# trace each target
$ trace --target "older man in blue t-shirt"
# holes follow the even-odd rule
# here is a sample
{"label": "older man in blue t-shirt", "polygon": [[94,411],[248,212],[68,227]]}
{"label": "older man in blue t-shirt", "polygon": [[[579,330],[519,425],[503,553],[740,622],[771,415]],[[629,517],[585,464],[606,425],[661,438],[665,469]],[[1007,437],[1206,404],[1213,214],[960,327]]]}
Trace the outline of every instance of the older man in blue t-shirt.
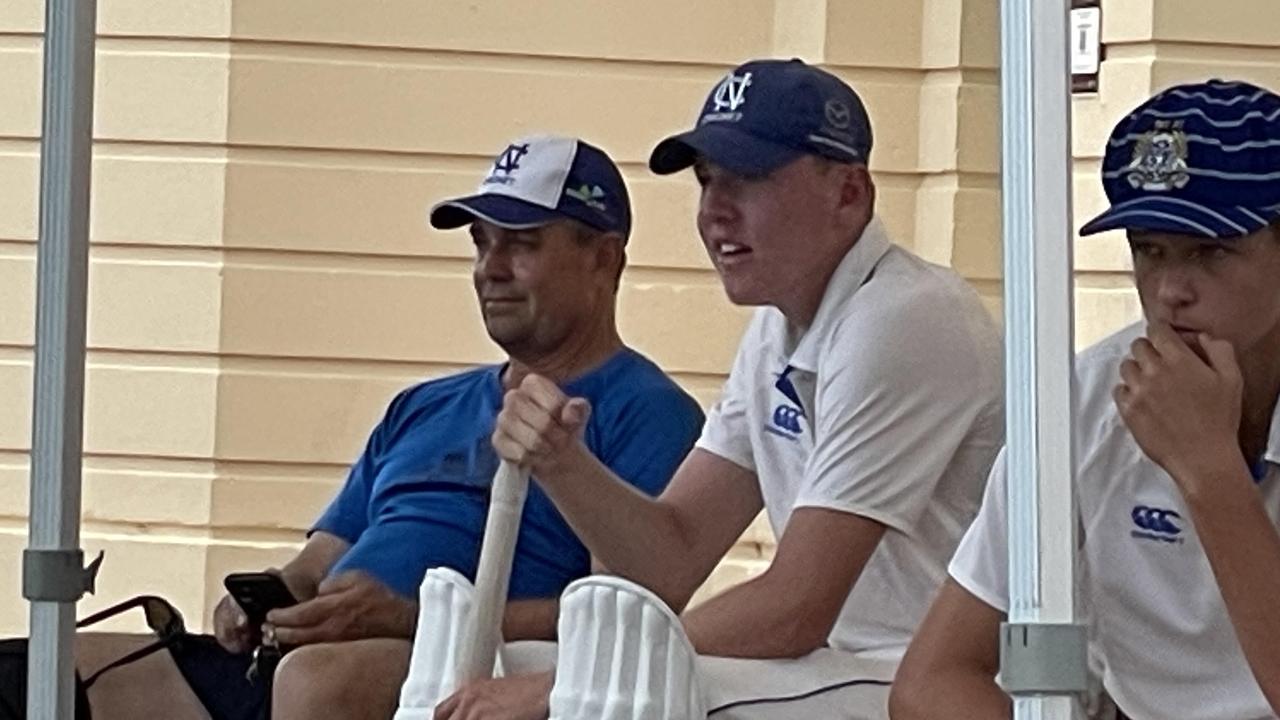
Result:
{"label": "older man in blue t-shirt", "polygon": [[[390,717],[407,668],[418,609],[416,590],[428,568],[446,566],[474,579],[487,510],[489,487],[499,462],[490,440],[505,392],[531,373],[556,379],[570,394],[590,398],[594,410],[583,440],[598,459],[644,494],[658,495],[698,435],[703,417],[697,403],[649,360],[624,345],[615,326],[615,301],[631,224],[628,193],[615,163],[600,149],[571,137],[535,136],[516,141],[499,154],[475,195],[442,202],[431,210],[430,223],[440,229],[468,227],[475,249],[474,284],[488,335],[506,352],[509,361],[410,386],[392,401],[336,498],[316,523],[300,553],[278,572],[300,603],[270,612],[262,628],[250,627],[236,601],[225,596],[214,611],[216,646],[209,642],[200,658],[184,658],[182,672],[214,720],[247,718]],[[503,634],[510,640],[554,638],[558,596],[568,583],[591,572],[591,556],[541,489],[531,485],[516,546]],[[250,651],[262,640],[293,648],[276,670],[273,704],[267,684],[245,680]],[[432,323],[454,322],[423,308]]]}

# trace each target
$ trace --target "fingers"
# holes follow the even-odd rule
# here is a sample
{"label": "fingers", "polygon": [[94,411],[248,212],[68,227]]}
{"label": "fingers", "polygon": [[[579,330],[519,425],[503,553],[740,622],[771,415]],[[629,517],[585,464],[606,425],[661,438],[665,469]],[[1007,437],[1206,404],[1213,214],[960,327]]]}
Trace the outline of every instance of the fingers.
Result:
{"label": "fingers", "polygon": [[1148,324],[1146,338],[1156,352],[1165,359],[1170,360],[1184,353],[1190,352],[1182,338],[1176,333],[1168,323],[1160,321],[1153,321]]}
{"label": "fingers", "polygon": [[493,438],[494,447],[502,458],[520,465],[531,466],[535,460],[548,458],[573,440],[590,415],[590,404],[583,398],[570,399],[551,381],[536,375],[531,375],[524,378],[519,387],[506,393],[503,408],[498,417]]}
{"label": "fingers", "polygon": [[220,645],[231,653],[236,654],[247,652],[250,648],[252,640],[252,631],[248,624],[247,616],[228,594],[222,598],[216,607],[214,615],[214,637]]}
{"label": "fingers", "polygon": [[560,414],[560,421],[566,430],[575,433],[585,426],[591,415],[591,404],[584,398],[572,398],[565,404]]}
{"label": "fingers", "polygon": [[1140,383],[1142,376],[1142,371],[1138,362],[1131,358],[1127,358],[1121,362],[1119,369],[1119,373],[1124,386],[1131,388]]}
{"label": "fingers", "polygon": [[1199,337],[1201,346],[1205,352],[1208,363],[1217,372],[1225,377],[1238,381],[1240,377],[1240,372],[1233,347],[1229,341],[1215,339],[1206,333],[1201,333]]}
{"label": "fingers", "polygon": [[266,616],[267,621],[277,626],[277,634],[283,634],[295,628],[319,625],[332,616],[337,607],[341,605],[343,594],[339,593],[329,593],[287,608],[280,608],[272,610]]}
{"label": "fingers", "polygon": [[454,693],[438,705],[433,715],[433,720],[449,720],[453,715],[459,704],[459,693]]}
{"label": "fingers", "polygon": [[519,388],[519,392],[531,400],[546,412],[554,414],[564,405],[568,398],[552,381],[535,374],[530,374],[523,379]]}
{"label": "fingers", "polygon": [[1162,357],[1152,342],[1152,341],[1144,337],[1139,337],[1132,342],[1130,348],[1130,354],[1132,359],[1137,362],[1140,368],[1152,368],[1161,362]]}

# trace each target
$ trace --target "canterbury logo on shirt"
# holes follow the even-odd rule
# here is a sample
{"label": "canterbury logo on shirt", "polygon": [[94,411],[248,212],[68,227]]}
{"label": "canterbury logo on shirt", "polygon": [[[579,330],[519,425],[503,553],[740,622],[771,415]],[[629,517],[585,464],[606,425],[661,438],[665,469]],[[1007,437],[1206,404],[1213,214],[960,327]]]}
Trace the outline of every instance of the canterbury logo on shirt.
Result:
{"label": "canterbury logo on shirt", "polygon": [[789,434],[796,435],[800,434],[802,430],[800,419],[803,415],[802,411],[798,408],[785,404],[781,404],[774,409],[772,417],[772,423],[774,427]]}
{"label": "canterbury logo on shirt", "polygon": [[1182,528],[1179,522],[1182,518],[1180,514],[1173,510],[1159,508],[1142,505],[1135,505],[1131,512],[1131,516],[1133,523],[1138,529],[1131,531],[1131,536],[1137,539],[1143,539],[1171,543],[1180,543],[1184,540],[1180,536]]}

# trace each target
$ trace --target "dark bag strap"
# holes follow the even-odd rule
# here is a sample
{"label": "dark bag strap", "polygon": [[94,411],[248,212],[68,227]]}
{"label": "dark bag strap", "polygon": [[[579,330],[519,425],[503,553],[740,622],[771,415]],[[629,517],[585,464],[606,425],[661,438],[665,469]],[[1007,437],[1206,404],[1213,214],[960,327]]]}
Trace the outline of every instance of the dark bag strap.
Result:
{"label": "dark bag strap", "polygon": [[109,671],[137,661],[171,645],[175,639],[185,635],[185,626],[182,616],[174,606],[162,598],[152,595],[140,595],[93,614],[77,622],[77,628],[85,628],[121,614],[136,607],[142,608],[149,628],[154,632],[158,639],[154,642],[133,651],[107,664],[84,679],[83,687],[88,690],[100,676]]}

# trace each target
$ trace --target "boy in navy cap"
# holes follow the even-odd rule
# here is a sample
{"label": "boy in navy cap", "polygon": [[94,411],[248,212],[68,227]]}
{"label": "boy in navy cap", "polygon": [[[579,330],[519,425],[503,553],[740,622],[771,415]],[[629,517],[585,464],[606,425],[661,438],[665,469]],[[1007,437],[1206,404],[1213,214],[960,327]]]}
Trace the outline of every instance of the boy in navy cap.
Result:
{"label": "boy in navy cap", "polygon": [[[1081,230],[1085,234],[1123,228],[1132,250],[1134,277],[1146,319],[1085,351],[1077,358],[1077,491],[1082,532],[1083,596],[1091,622],[1091,649],[1106,693],[1128,717],[1209,720],[1272,718],[1280,712],[1280,470],[1280,413],[1280,101],[1279,96],[1248,83],[1215,81],[1165,89],[1118,123],[1106,150],[1102,179],[1111,207]],[[895,718],[1009,717],[1009,700],[996,685],[998,627],[1007,612],[1006,476],[999,461],[980,514],[957,552],[947,581],[903,663],[891,703]]]}
{"label": "boy in navy cap", "polygon": [[[507,397],[494,441],[502,457],[532,466],[535,478],[610,571],[646,587],[678,611],[763,509],[779,542],[767,571],[682,614],[683,629],[701,655],[763,660],[804,658],[801,662],[702,664],[709,704],[721,718],[867,718],[884,716],[887,681],[945,572],[945,564],[978,506],[985,478],[1003,438],[1001,347],[997,331],[975,292],[959,276],[895,246],[875,213],[875,188],[867,164],[872,148],[871,124],[856,92],[830,73],[797,60],[761,60],[735,68],[708,95],[695,128],[658,143],[649,164],[660,175],[691,168],[701,188],[697,229],[732,303],[760,306],[744,335],[732,371],[697,446],[658,501],[627,491],[615,475],[591,459],[577,436],[589,403],[534,375]],[[500,705],[480,688],[464,695],[437,717],[533,717],[471,710]],[[717,681],[741,676],[733,693]],[[635,678],[619,678],[620,687],[633,687]],[[508,706],[535,711],[532,701]]]}

